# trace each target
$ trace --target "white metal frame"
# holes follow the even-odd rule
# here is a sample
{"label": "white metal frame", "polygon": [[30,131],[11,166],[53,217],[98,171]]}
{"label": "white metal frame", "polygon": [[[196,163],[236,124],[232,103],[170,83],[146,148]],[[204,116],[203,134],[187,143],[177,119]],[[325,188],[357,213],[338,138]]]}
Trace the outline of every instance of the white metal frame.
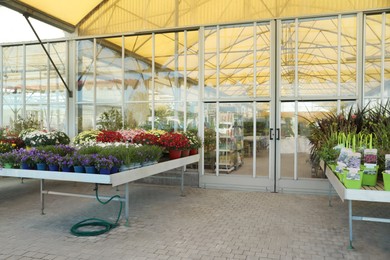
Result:
{"label": "white metal frame", "polygon": [[331,195],[332,185],[335,190],[339,196],[342,201],[347,200],[348,202],[349,231],[349,235],[350,249],[353,249],[352,243],[353,239],[353,233],[352,220],[361,221],[379,222],[386,223],[390,223],[390,219],[369,217],[361,216],[354,216],[352,209],[352,200],[358,201],[381,202],[385,202],[390,203],[390,191],[377,190],[347,189],[339,180],[329,167],[328,168],[325,164],[324,169],[325,173],[329,181],[329,206],[331,206]]}
{"label": "white metal frame", "polygon": [[71,181],[85,183],[106,184],[110,184],[114,187],[121,185],[125,185],[125,192],[124,197],[116,199],[125,202],[125,214],[126,222],[128,225],[129,217],[129,183],[131,182],[177,168],[181,168],[181,195],[184,196],[184,176],[185,166],[189,164],[198,162],[200,157],[199,154],[190,156],[164,162],[131,170],[121,172],[109,175],[63,172],[42,171],[34,170],[10,169],[0,168],[0,176],[9,177],[25,178],[40,179],[40,185],[41,213],[44,214],[44,195],[57,195],[78,197],[91,198],[95,198],[95,195],[90,195],[50,191],[45,189],[44,180]]}

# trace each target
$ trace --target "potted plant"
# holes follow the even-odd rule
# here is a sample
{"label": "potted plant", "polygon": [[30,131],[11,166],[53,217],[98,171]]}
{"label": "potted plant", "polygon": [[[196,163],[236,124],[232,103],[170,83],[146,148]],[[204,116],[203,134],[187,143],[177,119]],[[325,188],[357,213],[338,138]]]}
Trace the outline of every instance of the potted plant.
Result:
{"label": "potted plant", "polygon": [[184,133],[188,140],[189,140],[190,150],[190,155],[197,154],[198,152],[198,150],[202,145],[201,139],[199,137],[196,133],[196,132],[191,131],[187,131]]}
{"label": "potted plant", "polygon": [[163,151],[162,147],[153,145],[154,146],[144,146],[137,148],[143,150],[144,150],[145,157],[145,161],[143,163],[144,166],[154,164],[158,162],[162,156]]}
{"label": "potted plant", "polygon": [[57,154],[51,153],[50,153],[47,155],[46,162],[48,166],[50,171],[59,171],[60,166],[64,157],[61,156]]}
{"label": "potted plant", "polygon": [[73,166],[75,165],[74,160],[74,155],[72,154],[68,154],[64,156],[63,155],[61,162],[60,160],[59,164],[61,171],[66,172],[72,172],[73,170]]}
{"label": "potted plant", "polygon": [[20,136],[28,148],[29,147],[36,147],[41,146],[50,145],[50,141],[46,132],[38,130],[34,130],[34,131],[29,132]]}
{"label": "potted plant", "polygon": [[100,159],[97,154],[88,154],[84,155],[79,155],[82,156],[81,163],[84,166],[86,173],[97,173],[97,170],[95,166],[98,160]]}
{"label": "potted plant", "polygon": [[168,132],[168,133],[161,135],[159,141],[159,145],[161,146],[169,152],[169,158],[171,159],[175,159],[180,158],[181,154],[181,150],[182,150],[189,147],[189,142],[187,138],[184,134],[177,132]]}
{"label": "potted plant", "polygon": [[73,143],[76,144],[77,144],[96,143],[96,139],[100,132],[99,130],[87,130],[89,131],[84,131],[80,133],[74,138]]}
{"label": "potted plant", "polygon": [[111,168],[113,167],[114,163],[112,159],[105,157],[101,157],[97,159],[94,165],[101,175],[102,174],[110,174],[111,172]]}
{"label": "potted plant", "polygon": [[47,166],[47,162],[46,161],[47,157],[47,153],[43,151],[34,148],[29,151],[29,155],[33,163],[36,165],[38,171],[39,170],[46,170]]}
{"label": "potted plant", "polygon": [[15,165],[17,161],[16,160],[16,150],[15,150],[13,151],[12,151],[0,154],[0,162],[4,169],[5,168],[13,168]]}
{"label": "potted plant", "polygon": [[133,137],[133,143],[137,144],[148,145],[157,145],[159,141],[159,137],[156,135],[152,133],[145,132],[141,132]]}
{"label": "potted plant", "polygon": [[124,141],[124,137],[119,132],[115,131],[106,130],[102,130],[97,136],[96,138],[96,142],[109,143],[119,142],[123,142]]}

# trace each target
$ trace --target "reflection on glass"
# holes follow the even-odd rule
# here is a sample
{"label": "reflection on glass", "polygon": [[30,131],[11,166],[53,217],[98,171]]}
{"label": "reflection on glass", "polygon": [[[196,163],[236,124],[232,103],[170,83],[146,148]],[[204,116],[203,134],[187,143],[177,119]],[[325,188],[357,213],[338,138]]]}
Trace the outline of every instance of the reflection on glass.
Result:
{"label": "reflection on glass", "polygon": [[219,34],[220,38],[219,53],[219,85],[220,97],[223,98],[246,97],[253,93],[253,66],[254,58],[253,54],[254,48],[254,33],[253,26],[240,26],[238,27],[231,27],[221,28]]}
{"label": "reflection on glass", "polygon": [[183,70],[184,64],[184,50],[183,45],[179,45],[178,39],[184,33],[167,33],[163,34],[155,34],[155,46],[165,46],[162,48],[155,48],[155,55],[154,59],[156,75],[154,88],[155,96],[156,101],[179,101],[184,100],[183,92],[184,80]]}
{"label": "reflection on glass", "polygon": [[199,128],[199,102],[187,102],[187,109],[186,126],[186,130],[198,130]]}
{"label": "reflection on glass", "polygon": [[[125,43],[127,50],[125,53],[125,57],[124,64],[125,62],[124,97],[124,101],[149,101],[149,95],[152,96],[151,89],[152,84],[151,79],[151,57],[150,57],[152,50],[151,46],[149,42],[151,42],[150,37],[152,36],[134,36],[125,38]],[[139,58],[138,53],[143,55],[144,59]]]}
{"label": "reflection on glass", "polygon": [[47,93],[48,89],[47,84],[48,60],[47,56],[40,45],[27,45],[26,48],[26,70],[25,74],[26,80],[26,114],[33,114],[39,121],[44,122],[43,125],[44,127],[48,128],[47,112],[48,106],[48,97]]}
{"label": "reflection on glass", "polygon": [[142,128],[148,130],[152,129],[152,124],[151,111],[150,103],[146,102],[140,102],[138,103],[131,103],[125,104],[124,117],[125,124],[128,128],[132,129],[137,128]]}
{"label": "reflection on glass", "polygon": [[343,96],[357,96],[356,75],[356,61],[357,39],[356,20],[356,16],[342,16],[341,23],[341,44],[340,49],[341,53],[340,64],[340,94]]}
{"label": "reflection on glass", "polygon": [[366,23],[366,33],[365,66],[365,79],[364,92],[366,97],[376,97],[380,96],[381,88],[381,59],[382,53],[381,48],[382,34],[381,36],[382,20],[382,15],[373,15],[367,16]]}
{"label": "reflection on glass", "polygon": [[204,44],[205,48],[204,65],[204,85],[205,83],[204,90],[204,98],[216,98],[217,96],[216,90],[217,84],[217,66],[218,68],[217,61],[217,32],[216,28],[207,28],[205,31],[205,40]]}
{"label": "reflection on glass", "polygon": [[[50,66],[49,76],[50,88],[50,95],[49,97],[50,107],[49,124],[51,129],[57,129],[55,130],[65,131],[65,126],[67,111],[65,104],[66,104],[66,89],[61,80],[59,76],[53,67],[54,66]],[[54,43],[50,44],[49,49],[51,57],[59,72],[65,81],[66,79],[66,66],[67,62],[66,43],[61,42],[59,43]]]}
{"label": "reflection on glass", "polygon": [[[257,50],[256,51],[256,97],[270,97],[270,28],[269,24],[262,25],[256,26],[256,37],[257,41],[256,46]],[[252,80],[252,78],[248,78],[248,80]],[[248,95],[252,97],[252,94]]]}
{"label": "reflection on glass", "polygon": [[187,101],[192,100],[199,100],[199,63],[198,58],[199,52],[198,35],[198,31],[188,31],[187,34],[187,50],[186,57],[187,61],[186,65],[187,81],[187,98],[186,96]]}
{"label": "reflection on glass", "polygon": [[78,66],[77,71],[77,102],[93,102],[94,96],[94,58],[93,45],[93,41],[89,40],[82,40],[77,42],[77,62]]}
{"label": "reflection on glass", "polygon": [[216,104],[209,103],[204,105],[204,162],[204,172],[210,174],[215,174],[216,152]]}
{"label": "reflection on glass", "polygon": [[[269,135],[270,121],[269,123],[270,117],[270,107],[269,103],[257,103],[256,106],[256,136],[255,134],[256,142],[256,146],[255,150],[256,156],[256,176],[269,176]],[[251,133],[245,134],[245,138],[253,138],[253,129]],[[254,148],[251,144],[248,149],[252,153]]]}
{"label": "reflection on glass", "polygon": [[99,39],[96,49],[97,50],[96,57],[96,102],[109,102],[120,103],[122,95],[122,52],[121,45],[117,46],[106,46],[106,43],[104,39]]}
{"label": "reflection on glass", "polygon": [[154,128],[169,131],[180,131],[184,130],[184,104],[181,102],[172,102],[170,103],[155,103],[155,109]]}
{"label": "reflection on glass", "polygon": [[[280,148],[281,154],[281,174],[282,178],[325,178],[323,171],[317,167],[316,162],[312,161],[310,155],[310,150],[311,146],[308,137],[310,134],[309,123],[314,120],[326,117],[327,113],[336,113],[337,109],[337,102],[316,102],[288,102],[282,103],[281,114],[282,112]],[[298,132],[294,132],[296,128]],[[294,171],[296,167],[297,172]]]}
{"label": "reflection on glass", "polygon": [[2,122],[4,126],[10,126],[13,120],[17,119],[18,115],[22,115],[22,110],[23,98],[22,94],[23,82],[22,78],[23,74],[23,46],[14,46],[12,47],[4,47],[3,50],[3,68],[2,66],[3,74],[3,122]]}
{"label": "reflection on glass", "polygon": [[94,109],[92,105],[86,105],[80,104],[78,105],[77,106],[77,127],[78,133],[79,133],[85,130],[89,130],[94,128],[94,126],[93,124],[95,116],[94,115]]}

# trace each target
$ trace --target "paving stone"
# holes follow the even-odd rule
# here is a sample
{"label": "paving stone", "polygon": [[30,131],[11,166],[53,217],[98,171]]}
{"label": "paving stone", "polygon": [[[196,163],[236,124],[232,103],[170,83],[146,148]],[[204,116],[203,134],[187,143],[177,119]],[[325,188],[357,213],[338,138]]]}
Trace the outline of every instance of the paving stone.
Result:
{"label": "paving stone", "polygon": [[[206,259],[244,259],[248,260],[263,259],[317,259],[321,260],[336,259],[363,259],[384,260],[390,259],[390,225],[385,223],[377,223],[354,221],[354,250],[349,250],[348,205],[337,199],[332,200],[333,207],[328,207],[328,196],[204,189],[189,187],[185,188],[186,197],[180,197],[180,187],[134,183],[130,185],[130,210],[129,223],[127,227],[123,212],[119,226],[107,233],[96,237],[74,237],[69,231],[71,226],[84,219],[94,217],[115,221],[119,206],[118,201],[103,205],[92,199],[49,195],[45,196],[45,215],[40,215],[39,181],[26,179],[21,183],[17,178],[0,178],[0,259],[94,260],[153,259],[187,260]],[[354,202],[354,214],[386,218],[390,217],[390,205],[383,203]],[[94,194],[94,185],[82,183],[47,181],[46,185],[51,189],[57,191],[90,194]],[[123,194],[125,187],[113,188],[103,184],[99,189],[99,193],[103,195]]]}

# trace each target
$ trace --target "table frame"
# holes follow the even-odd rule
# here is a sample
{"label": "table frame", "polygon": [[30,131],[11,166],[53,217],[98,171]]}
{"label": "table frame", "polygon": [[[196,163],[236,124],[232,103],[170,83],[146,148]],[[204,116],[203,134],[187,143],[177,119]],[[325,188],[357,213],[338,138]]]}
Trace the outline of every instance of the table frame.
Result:
{"label": "table frame", "polygon": [[[109,175],[92,174],[68,172],[60,172],[16,169],[8,169],[4,168],[0,169],[0,176],[9,177],[39,179],[40,181],[40,190],[41,214],[44,214],[45,195],[54,195],[69,196],[87,198],[96,198],[95,195],[80,194],[74,193],[50,191],[45,189],[45,180],[71,181],[78,182],[100,184],[109,184],[115,187],[121,185],[125,185],[125,193],[123,197],[112,199],[117,201],[121,201],[125,203],[125,210],[126,226],[129,222],[129,183],[141,179],[177,168],[181,168],[180,186],[181,196],[184,196],[184,174],[186,166],[193,163],[199,162],[200,154],[190,156],[163,162],[135,169],[124,171]],[[99,198],[108,199],[111,197],[104,196],[99,196]]]}
{"label": "table frame", "polygon": [[332,186],[342,201],[347,200],[348,202],[349,233],[349,249],[353,249],[353,228],[352,221],[365,221],[386,223],[390,223],[390,219],[384,218],[378,218],[362,216],[357,216],[353,215],[352,202],[353,201],[385,202],[390,202],[390,191],[383,191],[383,184],[379,184],[373,189],[348,189],[341,183],[337,177],[328,166],[324,162],[324,171],[329,181],[329,206],[331,207]]}

